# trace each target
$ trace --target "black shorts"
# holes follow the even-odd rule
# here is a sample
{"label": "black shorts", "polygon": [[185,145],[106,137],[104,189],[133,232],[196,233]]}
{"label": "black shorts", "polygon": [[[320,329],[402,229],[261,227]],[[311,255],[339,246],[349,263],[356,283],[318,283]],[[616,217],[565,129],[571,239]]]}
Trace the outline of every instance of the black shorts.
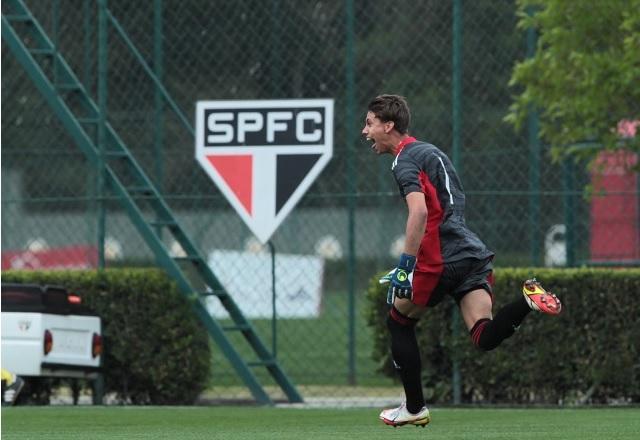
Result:
{"label": "black shorts", "polygon": [[492,257],[484,259],[468,258],[439,266],[427,271],[415,271],[413,279],[413,302],[420,305],[432,307],[441,302],[446,295],[450,295],[458,303],[469,292],[478,289],[485,289],[492,297],[493,271]]}

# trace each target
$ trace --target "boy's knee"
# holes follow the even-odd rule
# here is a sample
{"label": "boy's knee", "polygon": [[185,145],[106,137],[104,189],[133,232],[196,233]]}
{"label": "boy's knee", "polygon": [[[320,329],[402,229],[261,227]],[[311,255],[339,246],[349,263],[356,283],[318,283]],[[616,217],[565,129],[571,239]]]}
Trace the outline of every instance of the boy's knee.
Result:
{"label": "boy's knee", "polygon": [[484,351],[488,351],[492,350],[498,346],[492,338],[487,338],[484,333],[487,326],[492,322],[491,319],[484,318],[478,320],[473,326],[470,331],[470,336],[474,345],[480,349]]}
{"label": "boy's knee", "polygon": [[398,327],[398,326],[403,327],[413,328],[416,324],[418,320],[409,317],[402,313],[393,305],[388,314],[386,321],[387,327],[391,330]]}
{"label": "boy's knee", "polygon": [[426,307],[414,304],[411,300],[407,299],[396,298],[392,308],[404,316],[417,321],[426,311]]}

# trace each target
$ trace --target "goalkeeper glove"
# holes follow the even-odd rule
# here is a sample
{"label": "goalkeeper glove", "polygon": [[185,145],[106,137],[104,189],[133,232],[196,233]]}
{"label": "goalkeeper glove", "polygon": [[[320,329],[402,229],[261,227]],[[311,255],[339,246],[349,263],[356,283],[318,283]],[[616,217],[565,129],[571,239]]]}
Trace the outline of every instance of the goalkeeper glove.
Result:
{"label": "goalkeeper glove", "polygon": [[390,283],[390,284],[387,294],[387,303],[391,305],[394,301],[394,297],[412,299],[412,273],[416,263],[416,257],[414,256],[402,253],[397,268],[393,270],[379,280],[380,284]]}

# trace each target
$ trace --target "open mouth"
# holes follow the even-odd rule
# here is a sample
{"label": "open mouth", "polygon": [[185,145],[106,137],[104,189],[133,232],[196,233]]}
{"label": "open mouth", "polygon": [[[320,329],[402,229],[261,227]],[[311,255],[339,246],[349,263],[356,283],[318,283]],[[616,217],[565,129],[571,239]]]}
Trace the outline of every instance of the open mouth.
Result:
{"label": "open mouth", "polygon": [[366,140],[372,143],[370,146],[371,149],[375,150],[376,144],[375,140],[369,137],[367,137]]}

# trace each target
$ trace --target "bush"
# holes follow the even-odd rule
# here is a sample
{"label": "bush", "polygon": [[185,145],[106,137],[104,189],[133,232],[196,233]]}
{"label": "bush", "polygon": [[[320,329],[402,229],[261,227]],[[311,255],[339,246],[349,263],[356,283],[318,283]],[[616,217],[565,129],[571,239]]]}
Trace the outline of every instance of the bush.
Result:
{"label": "bush", "polygon": [[[562,299],[564,310],[560,316],[552,317],[530,314],[512,338],[508,339],[496,350],[484,353],[473,346],[462,320],[452,325],[452,313],[456,303],[446,300],[425,314],[416,328],[423,365],[423,385],[429,402],[450,402],[452,397],[452,360],[457,357],[460,365],[462,396],[464,402],[517,403],[587,403],[640,402],[640,269],[499,269],[495,270],[496,279],[494,313],[502,305],[512,300],[519,294],[523,280],[535,276]],[[367,292],[368,324],[374,328],[375,340],[373,358],[380,363],[380,370],[387,375],[396,377],[392,367],[385,321],[388,308],[386,304],[386,287],[378,284],[377,280],[382,273],[372,279]]]}
{"label": "bush", "polygon": [[162,272],[156,269],[109,269],[102,271],[4,271],[2,276],[3,282],[16,282],[60,285],[81,296],[83,302],[101,316],[104,345],[103,366],[106,393],[113,392],[123,402],[138,404],[191,404],[208,384],[211,355],[208,335],[197,319],[187,301],[178,291],[174,283]]}

